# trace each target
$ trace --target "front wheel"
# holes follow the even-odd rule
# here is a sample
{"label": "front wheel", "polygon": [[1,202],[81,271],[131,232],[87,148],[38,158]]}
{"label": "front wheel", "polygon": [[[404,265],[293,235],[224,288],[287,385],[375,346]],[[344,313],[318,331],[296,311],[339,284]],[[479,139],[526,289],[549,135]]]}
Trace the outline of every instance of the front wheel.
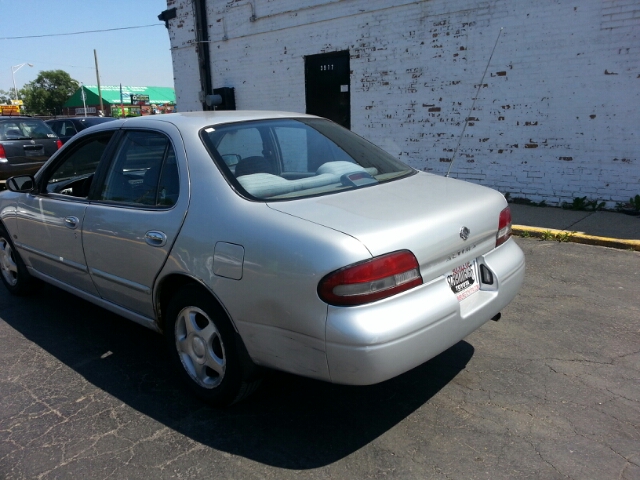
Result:
{"label": "front wheel", "polygon": [[187,285],[176,294],[168,305],[165,326],[165,335],[173,364],[179,375],[196,395],[206,402],[216,406],[226,406],[241,400],[255,390],[261,379],[253,373],[256,369],[249,358],[225,313],[215,301],[197,285]]}
{"label": "front wheel", "polygon": [[16,250],[10,237],[3,225],[0,225],[0,269],[2,281],[11,294],[18,295],[25,295],[31,293],[39,281],[31,276],[19,254]]}

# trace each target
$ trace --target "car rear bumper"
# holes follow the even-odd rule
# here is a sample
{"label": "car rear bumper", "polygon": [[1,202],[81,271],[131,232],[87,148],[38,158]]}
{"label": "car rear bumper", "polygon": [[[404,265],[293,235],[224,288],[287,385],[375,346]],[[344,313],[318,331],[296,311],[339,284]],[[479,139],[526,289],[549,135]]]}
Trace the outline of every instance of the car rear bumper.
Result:
{"label": "car rear bumper", "polygon": [[326,338],[326,352],[331,381],[335,383],[358,385],[374,384],[392,378],[425,362],[455,344],[478,328],[502,310],[516,295],[524,279],[525,263],[523,252],[512,239],[502,246],[478,258],[478,262],[487,266],[495,276],[493,285],[481,285],[481,290],[459,302],[443,276],[429,283],[385,300],[373,304],[356,307],[329,307]]}

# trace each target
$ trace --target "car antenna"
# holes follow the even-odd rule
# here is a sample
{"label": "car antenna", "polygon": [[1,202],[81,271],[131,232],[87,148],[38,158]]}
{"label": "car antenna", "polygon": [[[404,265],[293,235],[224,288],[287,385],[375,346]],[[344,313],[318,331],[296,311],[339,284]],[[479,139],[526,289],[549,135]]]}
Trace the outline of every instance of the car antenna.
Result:
{"label": "car antenna", "polygon": [[503,30],[503,26],[500,29],[493,48],[490,56],[479,84],[472,104],[468,114],[465,120],[464,126],[453,154],[445,177],[449,177],[450,171],[455,159],[458,149],[460,145],[470,118],[470,115],[474,108],[479,94],[479,91],[482,86],[491,61],[496,48],[500,37]]}

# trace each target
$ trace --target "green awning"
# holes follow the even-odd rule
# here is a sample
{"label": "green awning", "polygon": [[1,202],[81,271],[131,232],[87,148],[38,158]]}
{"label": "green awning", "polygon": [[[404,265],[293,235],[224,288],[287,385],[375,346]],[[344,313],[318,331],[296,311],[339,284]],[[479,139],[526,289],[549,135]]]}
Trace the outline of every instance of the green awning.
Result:
{"label": "green awning", "polygon": [[[131,105],[131,95],[147,95],[149,98],[149,104],[157,104],[155,105],[168,104],[175,105],[176,101],[175,96],[175,89],[168,87],[144,87],[122,86],[122,103],[126,106]],[[65,103],[62,107],[83,107],[83,103],[81,91],[84,90],[86,97],[85,101],[87,105],[99,105],[98,87],[85,85],[76,91]],[[120,86],[101,86],[103,104],[107,104],[116,106],[121,103]]]}

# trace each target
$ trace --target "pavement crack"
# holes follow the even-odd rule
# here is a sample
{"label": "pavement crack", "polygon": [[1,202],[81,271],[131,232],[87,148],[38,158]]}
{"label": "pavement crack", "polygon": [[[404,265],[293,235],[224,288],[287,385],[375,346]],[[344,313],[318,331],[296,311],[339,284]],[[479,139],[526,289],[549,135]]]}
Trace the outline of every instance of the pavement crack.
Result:
{"label": "pavement crack", "polygon": [[577,224],[582,222],[591,216],[595,213],[595,211],[590,213],[584,217],[577,220],[572,223],[562,230],[567,231],[572,231],[571,228],[572,227]]}
{"label": "pavement crack", "polygon": [[160,470],[163,470],[181,458],[196,452],[202,452],[207,450],[202,444],[196,443],[193,447],[188,449],[172,458],[165,461],[157,466]]}

